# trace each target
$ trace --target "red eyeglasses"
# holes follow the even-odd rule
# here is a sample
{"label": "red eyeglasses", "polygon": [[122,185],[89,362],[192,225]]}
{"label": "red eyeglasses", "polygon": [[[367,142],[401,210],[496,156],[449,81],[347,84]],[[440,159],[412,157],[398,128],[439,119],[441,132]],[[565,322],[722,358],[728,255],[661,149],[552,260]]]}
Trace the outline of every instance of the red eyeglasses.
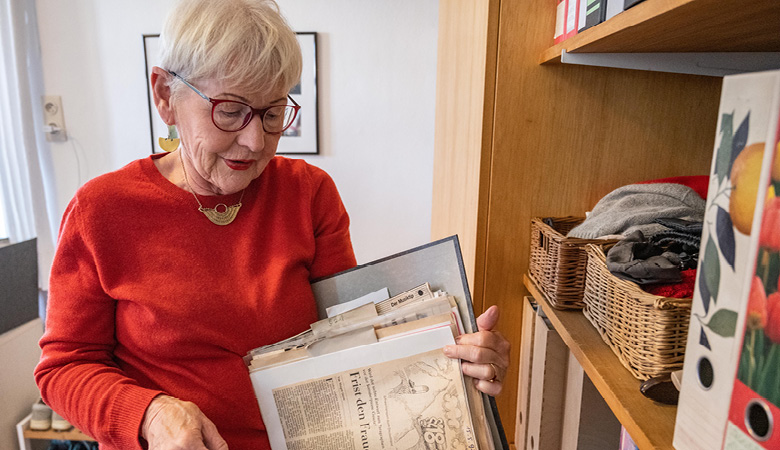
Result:
{"label": "red eyeglasses", "polygon": [[176,73],[169,71],[168,72],[196,92],[198,95],[212,104],[211,118],[213,123],[218,129],[228,132],[236,132],[246,127],[255,115],[260,116],[264,131],[271,133],[281,133],[292,125],[301,107],[288,95],[287,97],[294,105],[276,105],[261,109],[257,109],[243,102],[228,100],[212,99],[204,94]]}

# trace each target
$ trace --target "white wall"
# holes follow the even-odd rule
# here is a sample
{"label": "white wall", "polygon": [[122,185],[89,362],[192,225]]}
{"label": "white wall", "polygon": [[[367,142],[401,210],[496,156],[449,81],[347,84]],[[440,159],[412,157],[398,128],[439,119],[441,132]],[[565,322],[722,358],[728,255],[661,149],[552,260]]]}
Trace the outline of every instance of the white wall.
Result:
{"label": "white wall", "polygon": [[[319,32],[320,155],[304,158],[329,172],[339,188],[352,220],[351,233],[359,262],[365,262],[429,241],[433,159],[435,79],[438,0],[279,0],[283,11],[295,30]],[[158,33],[172,0],[36,0],[47,94],[62,96],[69,142],[52,144],[60,213],[82,182],[147,155],[150,147],[142,34]]]}

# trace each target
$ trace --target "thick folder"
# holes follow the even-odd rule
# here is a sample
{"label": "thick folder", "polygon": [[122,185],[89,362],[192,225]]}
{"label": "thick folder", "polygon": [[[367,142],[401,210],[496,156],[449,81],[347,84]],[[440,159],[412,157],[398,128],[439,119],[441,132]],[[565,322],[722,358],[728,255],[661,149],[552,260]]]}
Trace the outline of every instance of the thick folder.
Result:
{"label": "thick folder", "polygon": [[619,448],[621,425],[613,413],[572,352],[569,352],[568,356],[562,427],[561,450],[592,450],[615,449]]}
{"label": "thick folder", "polygon": [[532,364],[534,346],[535,326],[538,306],[532,297],[525,297],[523,302],[522,331],[519,364],[518,394],[515,436],[515,442],[519,444],[526,442],[526,438],[528,430],[528,421],[530,405]]}
{"label": "thick folder", "polygon": [[[442,290],[455,297],[462,317],[465,319],[463,325],[467,332],[477,331],[477,326],[457,235],[446,238],[359,266],[313,282],[312,287],[318,306],[318,311],[320,318],[326,317],[326,309],[337,304],[354,299],[386,287],[390,290],[391,294],[407,291],[409,287],[428,282],[433,290]],[[500,419],[494,398],[482,393],[486,414],[493,436],[493,441],[504,450],[510,450]]]}
{"label": "thick folder", "polygon": [[529,410],[527,416],[527,427],[525,448],[537,450],[560,450],[565,389],[568,353],[568,349],[542,310],[538,307],[534,329],[534,342],[529,403]]}

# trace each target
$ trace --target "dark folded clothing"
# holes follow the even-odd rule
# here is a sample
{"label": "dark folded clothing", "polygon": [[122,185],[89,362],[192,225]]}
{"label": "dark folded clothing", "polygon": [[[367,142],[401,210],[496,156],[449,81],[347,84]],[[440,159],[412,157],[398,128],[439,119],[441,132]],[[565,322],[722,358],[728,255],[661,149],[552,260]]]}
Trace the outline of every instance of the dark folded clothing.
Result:
{"label": "dark folded clothing", "polygon": [[700,237],[694,237],[688,234],[678,232],[673,230],[663,231],[655,234],[650,238],[650,242],[662,248],[670,248],[677,245],[681,247],[681,251],[685,251],[689,253],[693,251],[698,252],[700,245]]}
{"label": "dark folded clothing", "polygon": [[616,244],[608,251],[606,260],[607,266],[611,273],[619,278],[635,282],[639,284],[676,283],[680,281],[680,257],[672,252],[665,252],[663,248],[657,246],[646,240],[642,232],[637,230],[630,234],[624,239]]}
{"label": "dark folded clothing", "polygon": [[703,229],[703,222],[699,221],[695,221],[673,218],[656,218],[655,222],[675,231],[693,236],[700,236]]}
{"label": "dark folded clothing", "polygon": [[684,270],[695,268],[697,264],[703,223],[698,221],[692,221],[680,219],[668,218],[658,218],[655,222],[665,227],[665,229],[654,234],[649,239],[650,243],[663,249],[667,252],[675,253],[679,258],[679,269]]}

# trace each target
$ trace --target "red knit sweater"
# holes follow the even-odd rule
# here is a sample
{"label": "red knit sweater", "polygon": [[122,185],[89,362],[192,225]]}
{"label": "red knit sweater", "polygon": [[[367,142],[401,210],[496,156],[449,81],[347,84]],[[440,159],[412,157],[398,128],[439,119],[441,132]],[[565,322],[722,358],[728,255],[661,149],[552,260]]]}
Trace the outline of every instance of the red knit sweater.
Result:
{"label": "red knit sweater", "polygon": [[[230,226],[213,225],[198,209],[194,196],[167,181],[154,166],[152,156],[91,181],[79,190],[65,212],[52,271],[45,334],[41,340],[42,358],[34,373],[44,400],[69,421],[101,443],[101,449],[141,449],[138,433],[146,407],[155,395],[164,393],[193,402],[214,422],[232,450],[270,448],[243,357],[251,349],[289,337],[307,328],[317,317],[309,281],[356,265],[348,233],[349,219],[332,180],[323,171],[301,161],[276,157],[246,190],[238,216]],[[200,198],[205,207],[236,204],[240,194]]]}

